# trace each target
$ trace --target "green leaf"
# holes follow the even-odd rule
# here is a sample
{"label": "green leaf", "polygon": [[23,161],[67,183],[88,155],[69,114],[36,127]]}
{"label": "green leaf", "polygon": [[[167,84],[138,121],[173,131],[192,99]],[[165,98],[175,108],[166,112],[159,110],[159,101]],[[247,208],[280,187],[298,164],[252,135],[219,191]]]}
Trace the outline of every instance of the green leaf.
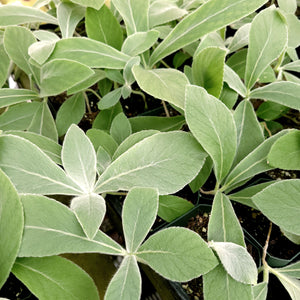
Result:
{"label": "green leaf", "polygon": [[85,22],[87,34],[89,38],[102,42],[113,47],[118,50],[120,50],[123,42],[123,34],[122,29],[118,21],[110,9],[105,5],[103,5],[100,10],[96,10],[92,8],[87,8],[86,13]]}
{"label": "green leaf", "polygon": [[251,2],[244,0],[228,0],[220,2],[219,0],[210,0],[201,5],[201,6],[187,16],[180,22],[154,51],[150,59],[150,64],[153,65],[160,60],[179,49],[197,40],[207,34],[222,28],[229,24],[230,24],[253,12],[265,3],[265,0],[256,0]]}
{"label": "green leaf", "polygon": [[229,50],[231,53],[236,51],[248,45],[250,28],[251,28],[251,24],[249,23],[247,23],[239,28],[236,32],[231,40],[229,45],[228,46]]}
{"label": "green leaf", "polygon": [[102,7],[105,2],[105,0],[72,0],[71,2],[78,4],[84,7],[91,7],[98,10]]}
{"label": "green leaf", "polygon": [[141,89],[156,98],[167,101],[173,104],[182,109],[184,108],[184,92],[185,86],[189,83],[187,77],[181,72],[177,70],[173,69],[158,69],[148,70],[144,69],[140,66],[134,66],[132,70],[136,80]]}
{"label": "green leaf", "polygon": [[147,31],[149,28],[149,21],[148,17],[149,9],[149,0],[113,0],[113,4],[119,12],[123,19],[125,23],[126,27],[126,31],[128,36],[134,33],[138,32]]}
{"label": "green leaf", "polygon": [[165,117],[151,116],[139,116],[135,117],[129,118],[130,124],[131,122],[132,132],[138,132],[144,130],[151,130],[168,131],[177,130],[181,129],[181,128],[185,122],[185,120],[183,116],[178,116],[166,118]]}
{"label": "green leaf", "polygon": [[267,156],[273,144],[276,140],[288,132],[286,130],[282,130],[282,131],[271,137],[266,140],[256,148],[237,164],[234,168],[229,174],[225,180],[223,189],[228,189],[232,190],[236,186],[251,178],[255,175],[269,170],[273,169],[273,167],[269,165],[267,160]]}
{"label": "green leaf", "polygon": [[73,36],[76,27],[80,20],[84,17],[85,13],[85,9],[81,6],[73,4],[74,3],[61,2],[57,7],[57,17],[59,26],[62,34],[62,38],[68,38]]}
{"label": "green leaf", "polygon": [[99,178],[95,188],[96,193],[101,193],[107,191],[128,190],[135,186],[158,188],[160,195],[174,193],[179,190],[194,178],[201,168],[205,160],[206,155],[198,144],[190,134],[183,132],[169,132],[167,133],[158,133],[142,140],[120,156],[113,162]]}
{"label": "green leaf", "polygon": [[42,104],[38,102],[33,102],[29,103],[25,102],[26,103],[22,103],[12,106],[6,111],[0,115],[0,129],[3,130],[25,130],[29,127],[36,112],[41,106]]}
{"label": "green leaf", "polygon": [[[53,59],[42,66],[41,71],[41,82],[40,87],[41,91],[40,93],[41,97],[43,97],[60,94],[61,93],[85,80],[95,73],[87,66],[81,63],[74,61],[66,59]],[[69,75],[72,74],[72,76]]]}
{"label": "green leaf", "polygon": [[300,72],[300,59],[295,61],[294,61],[284,65],[285,66],[282,66],[283,71],[284,70],[291,71]]}
{"label": "green leaf", "polygon": [[73,38],[63,39],[57,42],[54,50],[50,58],[51,59],[69,59],[86,65],[92,68],[124,69],[126,62],[131,58],[125,54],[120,52],[114,48],[104,43],[100,42],[87,38],[79,37],[81,38]]}
{"label": "green leaf", "polygon": [[60,40],[60,39],[54,32],[46,30],[35,30],[33,33],[36,38],[41,41],[51,41],[55,42]]}
{"label": "green leaf", "polygon": [[39,9],[32,7],[24,6],[22,5],[18,6],[12,5],[2,5],[0,8],[0,26],[4,26],[17,25],[21,24],[30,23],[43,22],[53,24],[57,24],[57,19],[50,15],[51,14],[46,13]]}
{"label": "green leaf", "polygon": [[136,252],[147,235],[155,221],[158,209],[158,191],[154,189],[148,188],[132,188],[128,193],[124,202],[122,213],[122,220],[124,236],[126,244],[126,249],[128,253],[132,253]]}
{"label": "green leaf", "polygon": [[239,95],[234,90],[230,88],[226,82],[224,82],[222,91],[219,99],[230,109],[232,109],[236,103]]}
{"label": "green leaf", "polygon": [[87,237],[91,240],[95,237],[103,220],[106,210],[105,201],[102,196],[92,193],[80,196],[79,196],[72,199],[70,207],[73,211],[75,213],[76,217],[82,228]]}
{"label": "green leaf", "polygon": [[128,55],[132,56],[136,56],[144,52],[154,45],[153,44],[157,41],[157,40],[159,36],[159,32],[155,30],[149,30],[151,31],[143,32],[138,32],[134,33],[126,38],[122,46],[122,52]]}
{"label": "green leaf", "polygon": [[211,214],[208,227],[208,240],[216,242],[230,242],[235,243],[241,246],[245,247],[243,231],[229,199],[227,196],[219,192],[218,191],[214,198],[213,203]]}
{"label": "green leaf", "polygon": [[114,118],[111,125],[110,132],[111,135],[118,144],[121,144],[132,132],[130,123],[126,116],[123,112],[121,112]]}
{"label": "green leaf", "polygon": [[252,288],[253,292],[254,300],[266,300],[267,298],[268,287],[268,283],[266,282],[262,282],[258,284],[253,286]]}
{"label": "green leaf", "polygon": [[297,245],[300,245],[300,235],[296,235],[287,231],[286,231],[282,229],[281,230],[285,237],[289,239],[292,242]]}
{"label": "green leaf", "polygon": [[92,144],[90,140],[85,134],[78,126],[73,124],[68,130],[64,139],[62,150],[62,160],[63,166],[66,172],[71,179],[79,185],[84,192],[88,194],[93,191],[93,189],[96,177],[96,154]]}
{"label": "green leaf", "polygon": [[247,252],[246,248],[231,242],[210,242],[210,246],[215,250],[223,266],[229,275],[235,280],[245,284],[256,284],[258,275],[256,265],[251,255]]}
{"label": "green leaf", "polygon": [[268,160],[271,165],[277,168],[288,170],[300,170],[300,131],[294,130],[284,136],[278,139],[272,146],[268,155]]}
{"label": "green leaf", "polygon": [[23,102],[30,100],[34,100],[39,99],[39,95],[35,92],[31,90],[23,89],[18,89],[2,88],[4,89],[0,89],[0,108],[4,107]]}
{"label": "green leaf", "polygon": [[202,238],[196,233],[188,229],[179,227],[172,227],[160,231],[153,235],[136,251],[137,260],[147,264],[163,277],[173,281],[187,281],[206,273],[214,268],[219,263],[211,250]]}
{"label": "green leaf", "polygon": [[129,255],[130,256],[125,256],[118,270],[110,282],[106,291],[104,299],[109,300],[120,300],[118,299],[127,300],[139,300],[141,295],[141,276],[135,256]]}
{"label": "green leaf", "polygon": [[[36,42],[36,40],[34,36],[30,30],[24,27],[16,26],[12,26],[5,29],[4,40],[4,46],[7,53],[11,60],[28,75],[33,73],[32,68],[29,62],[30,57],[28,51],[29,46]],[[1,15],[1,9],[4,7],[0,7],[0,17]],[[15,42],[18,41],[18,43]]]}
{"label": "green leaf", "polygon": [[[295,50],[292,48],[296,48],[299,46],[300,42],[299,33],[298,35],[300,28],[300,22],[297,16],[293,14],[286,14],[285,16],[288,26],[288,45],[289,47],[287,52],[288,52],[291,57],[292,57],[291,52],[289,52]],[[295,53],[294,56],[293,60],[299,59],[298,58],[297,53]],[[288,50],[290,47],[290,51]]]}
{"label": "green leaf", "polygon": [[94,129],[89,129],[86,134],[89,138],[91,141],[93,145],[95,150],[97,151],[98,147],[101,146],[111,155],[112,157],[118,146],[117,142],[113,139],[113,137],[104,131],[97,129],[92,128]]}
{"label": "green leaf", "polygon": [[32,143],[36,145],[46,154],[57,164],[61,164],[61,145],[49,138],[42,135],[31,132],[26,131],[7,131],[6,134],[10,134],[18,136],[28,140]]}
{"label": "green leaf", "polygon": [[24,224],[23,209],[19,198],[17,192],[8,177],[0,169],[0,184],[1,188],[0,205],[0,264],[1,268],[0,277],[0,289],[7,279],[17,256],[21,242]]}
{"label": "green leaf", "polygon": [[291,82],[283,81],[278,81],[280,82],[275,82],[267,85],[263,87],[255,89],[250,93],[250,97],[252,98],[268,100],[298,110],[300,110],[299,98],[300,88],[300,84]]}
{"label": "green leaf", "polygon": [[228,86],[234,90],[242,96],[245,97],[245,96],[247,92],[246,88],[244,84],[238,75],[238,74],[233,71],[230,67],[225,64],[224,67],[224,80],[228,85]]}
{"label": "green leaf", "polygon": [[13,270],[14,275],[26,285],[32,293],[40,299],[67,299],[65,300],[84,299],[99,300],[98,292],[94,282],[87,273],[74,263],[64,258],[57,256],[50,257],[44,257],[38,258],[34,257],[28,258],[19,258],[14,265]]}
{"label": "green leaf", "polygon": [[105,78],[105,71],[96,69],[94,69],[94,74],[93,74],[85,80],[67,90],[67,94],[70,95],[83,91],[97,83],[101,80]]}
{"label": "green leaf", "polygon": [[298,219],[300,211],[300,200],[299,196],[300,188],[300,180],[296,179],[292,179],[290,180],[286,180],[279,182],[274,183],[255,195],[252,199],[255,204],[262,213],[269,219],[274,223],[289,232],[300,236],[300,225]]}
{"label": "green leaf", "polygon": [[214,164],[214,169],[217,180],[220,183],[230,170],[236,151],[237,141],[236,128],[232,113],[221,101],[210,95],[203,88],[194,86],[187,86],[186,91],[186,106],[185,110],[187,123],[191,131],[198,141],[213,160]]}
{"label": "green leaf", "polygon": [[280,270],[280,273],[292,277],[300,279],[300,261],[298,261],[298,262],[291,264],[285,267],[278,269],[274,269],[276,270]]}
{"label": "green leaf", "polygon": [[58,137],[64,135],[67,131],[71,124],[78,124],[84,115],[85,111],[85,101],[84,97],[82,93],[78,93],[70,97],[62,104],[57,112],[56,119],[56,125],[58,133]]}
{"label": "green leaf", "polygon": [[115,152],[113,156],[113,160],[114,160],[124,153],[130,148],[134,146],[135,144],[148,137],[153,135],[154,134],[158,133],[158,131],[156,130],[145,130],[132,134],[122,142]]}
{"label": "green leaf", "polygon": [[181,8],[179,8],[177,3],[171,0],[153,0],[155,1],[151,1],[149,11],[149,20],[150,28],[154,28],[152,27],[159,25],[164,24],[177,19],[180,19],[189,12],[185,9]]}
{"label": "green leaf", "polygon": [[237,130],[237,150],[233,165],[235,165],[241,161],[244,158],[252,151],[264,141],[264,136],[263,131],[257,119],[253,106],[250,101],[244,100],[237,107],[234,112],[234,118]]}
{"label": "green leaf", "polygon": [[251,207],[257,210],[258,209],[252,200],[252,197],[256,194],[261,191],[269,185],[274,183],[274,181],[268,181],[270,182],[266,182],[255,185],[242,189],[242,190],[232,194],[228,195],[229,199],[243,204]]}
{"label": "green leaf", "polygon": [[170,195],[164,195],[166,196],[161,196],[159,197],[159,201],[158,216],[168,222],[172,222],[172,221],[186,213],[194,207],[194,205],[190,202],[182,198],[176,196]]}
{"label": "green leaf", "polygon": [[54,255],[65,253],[99,253],[117,255],[121,255],[124,251],[122,247],[102,232],[99,230],[93,240],[88,239],[85,234],[74,213],[66,206],[52,199],[43,196],[33,195],[22,195],[21,198],[23,204],[25,215],[25,227],[19,257],[38,257]]}
{"label": "green leaf", "polygon": [[295,0],[278,0],[278,4],[281,9],[287,13],[289,13],[294,14],[297,9],[297,1]]}
{"label": "green leaf", "polygon": [[3,44],[0,44],[0,58],[1,56],[0,65],[0,88],[2,87],[8,78],[9,72],[10,63],[10,59],[5,50]]}
{"label": "green leaf", "polygon": [[210,94],[218,98],[221,92],[223,84],[223,78],[226,50],[216,47],[207,47],[201,51],[194,57],[192,66],[193,82],[196,85],[202,86]]}
{"label": "green leaf", "polygon": [[53,117],[47,103],[46,102],[42,102],[39,107],[36,111],[34,115],[28,128],[28,131],[34,132],[47,137],[55,141],[56,142],[58,138],[57,130],[55,124]]}
{"label": "green leaf", "polygon": [[98,107],[100,110],[104,110],[110,108],[114,106],[118,103],[121,98],[121,94],[122,90],[121,88],[117,88],[112,91],[106,94],[98,103]]}
{"label": "green leaf", "polygon": [[32,143],[20,137],[11,135],[0,135],[0,167],[11,179],[19,193],[55,194],[64,194],[77,195],[82,193],[82,191],[71,179],[67,177],[63,170],[52,161],[45,153]]}
{"label": "green leaf", "polygon": [[272,6],[262,11],[255,17],[251,25],[249,40],[249,47],[248,51],[245,75],[245,84],[248,90],[250,90],[267,66],[279,56],[287,45],[287,39],[288,35],[287,31],[287,27],[281,16],[274,6]]}
{"label": "green leaf", "polygon": [[241,49],[241,50],[236,52],[230,56],[226,62],[226,64],[236,72],[241,79],[244,79],[245,71],[246,64],[247,54],[248,49]]}
{"label": "green leaf", "polygon": [[275,120],[279,118],[285,113],[289,110],[289,108],[283,105],[272,102],[267,101],[262,103],[261,103],[256,111],[256,113],[257,117],[266,121],[270,121]]}
{"label": "green leaf", "polygon": [[36,62],[41,65],[47,60],[53,51],[55,47],[56,41],[39,41],[41,42],[36,42],[30,45],[30,46],[28,49],[28,53],[31,58]]}
{"label": "green leaf", "polygon": [[111,163],[112,159],[109,153],[101,146],[99,146],[96,154],[97,158],[97,170],[98,174],[102,174],[105,170]]}
{"label": "green leaf", "polygon": [[251,285],[247,285],[242,283],[235,280],[226,272],[220,263],[218,266],[208,273],[203,276],[204,294],[206,300],[214,300],[218,299],[223,300],[253,300],[252,289]]}

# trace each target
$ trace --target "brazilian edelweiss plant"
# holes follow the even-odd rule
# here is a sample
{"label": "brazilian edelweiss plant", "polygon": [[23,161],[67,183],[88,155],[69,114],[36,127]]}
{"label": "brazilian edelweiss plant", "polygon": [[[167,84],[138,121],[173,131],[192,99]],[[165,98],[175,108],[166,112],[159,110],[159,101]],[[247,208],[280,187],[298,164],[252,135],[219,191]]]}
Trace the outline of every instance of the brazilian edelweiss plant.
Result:
{"label": "brazilian edelweiss plant", "polygon": [[[91,278],[75,264],[63,258],[58,254],[91,252],[123,256],[123,261],[104,294],[106,299],[139,299],[141,294],[141,278],[137,262],[145,263],[164,277],[174,281],[186,281],[203,275],[204,294],[205,300],[224,299],[266,299],[270,272],[278,277],[293,299],[300,299],[299,262],[280,268],[271,267],[264,255],[261,270],[264,274],[262,282],[257,283],[258,271],[254,261],[246,249],[243,231],[231,204],[232,200],[258,209],[282,230],[289,239],[299,244],[300,179],[273,181],[244,188],[244,184],[256,175],[275,168],[299,170],[299,130],[293,129],[270,131],[272,123],[260,113],[261,123],[252,104],[253,99],[265,99],[265,105],[277,113],[290,108],[299,110],[300,82],[291,72],[299,72],[299,60],[295,49],[300,43],[297,33],[299,22],[295,14],[297,4],[296,0],[278,1],[279,8],[263,0],[220,0],[200,1],[112,0],[109,7],[101,0],[77,0],[72,2],[38,1],[36,7],[46,6],[47,12],[31,7],[6,5],[0,7],[0,86],[0,130],[0,178],[2,191],[0,201],[0,287],[4,284],[11,270],[40,299],[99,299],[98,292]],[[208,230],[208,243],[187,228],[173,227],[162,230],[146,238],[155,220],[162,198],[175,193],[188,184],[195,191],[201,188],[211,173],[215,176],[216,186],[210,193],[214,196]],[[174,117],[126,117],[118,100],[131,98],[136,94],[145,97],[145,93],[168,103],[182,115]],[[122,218],[125,246],[120,245],[99,229],[106,211],[105,194],[120,191],[128,192],[123,205]],[[86,134],[76,125],[82,118],[91,95],[99,98],[99,114]],[[65,92],[68,97],[58,110],[54,120],[50,99]],[[69,207],[45,196],[58,195],[72,195]],[[21,88],[13,89],[8,86],[11,74]],[[173,69],[163,60],[173,54]],[[226,29],[236,28],[234,36],[226,37]],[[191,132],[179,131],[185,122]],[[265,138],[263,126],[271,135]],[[85,31],[80,27],[84,18]],[[179,205],[187,205],[182,198]],[[183,72],[178,69],[184,64]]]}

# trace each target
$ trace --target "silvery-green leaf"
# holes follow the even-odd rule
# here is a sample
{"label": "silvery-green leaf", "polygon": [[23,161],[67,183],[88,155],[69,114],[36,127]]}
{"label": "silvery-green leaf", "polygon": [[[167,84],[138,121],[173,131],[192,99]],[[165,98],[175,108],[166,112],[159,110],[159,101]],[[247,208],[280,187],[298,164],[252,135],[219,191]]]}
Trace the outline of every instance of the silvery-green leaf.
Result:
{"label": "silvery-green leaf", "polygon": [[41,79],[40,88],[40,96],[44,97],[52,95],[57,95],[78,84],[85,80],[94,74],[94,71],[87,66],[78,62],[66,59],[54,59],[44,64],[41,68],[41,72],[40,81]]}
{"label": "silvery-green leaf", "polygon": [[100,110],[104,110],[113,107],[120,100],[121,96],[122,89],[121,88],[117,88],[112,91],[106,94],[98,103],[98,107]]}
{"label": "silvery-green leaf", "polygon": [[205,300],[217,300],[215,299],[222,300],[253,300],[252,289],[251,285],[242,283],[235,280],[226,272],[220,263],[218,266],[208,273],[203,275],[203,279],[204,291]]}
{"label": "silvery-green leaf", "polygon": [[299,59],[295,61],[294,61],[284,65],[285,66],[282,66],[283,71],[284,70],[291,71],[300,72],[300,59]]}
{"label": "silvery-green leaf", "polygon": [[56,142],[58,138],[57,130],[55,124],[52,114],[46,102],[42,102],[39,107],[36,111],[32,119],[30,124],[27,129],[32,132],[45,136],[55,141]]}
{"label": "silvery-green leaf", "polygon": [[245,100],[240,102],[240,103],[237,107],[234,112],[234,118],[237,130],[237,150],[233,165],[235,165],[243,159],[252,151],[264,141],[264,136],[262,128],[257,119],[253,106],[250,101]]}
{"label": "silvery-green leaf", "polygon": [[231,242],[239,245],[245,247],[244,236],[242,228],[232,206],[230,201],[227,196],[219,192],[218,191],[214,198],[213,203],[211,214],[208,227],[208,240],[218,242]]}
{"label": "silvery-green leaf", "polygon": [[23,102],[30,100],[34,100],[39,99],[39,95],[35,92],[31,90],[23,89],[18,89],[2,88],[4,89],[0,89],[0,108],[4,107]]}
{"label": "silvery-green leaf", "polygon": [[250,97],[252,98],[268,100],[276,103],[284,105],[297,110],[300,110],[299,96],[300,90],[300,84],[286,81],[278,81],[269,84],[263,87],[255,89],[250,93]]}
{"label": "silvery-green leaf", "polygon": [[122,214],[122,220],[124,236],[126,244],[126,249],[128,253],[135,253],[149,232],[156,218],[157,213],[158,209],[158,191],[154,189],[148,188],[132,188],[128,193],[126,197],[123,205]]}
{"label": "silvery-green leaf", "polygon": [[134,132],[138,132],[144,130],[151,130],[168,131],[177,130],[181,129],[181,128],[185,122],[185,120],[183,116],[178,116],[166,118],[165,117],[153,116],[139,116],[135,117],[129,118],[130,123],[131,123],[133,133]]}
{"label": "silvery-green leaf", "polygon": [[266,282],[262,282],[258,284],[253,286],[252,288],[253,292],[254,300],[266,300],[268,289],[268,283]]}
{"label": "silvery-green leaf", "polygon": [[154,51],[150,59],[150,65],[153,65],[160,60],[179,49],[197,40],[206,34],[217,30],[223,28],[227,25],[232,23],[253,12],[265,3],[265,0],[256,0],[251,2],[244,0],[229,0],[223,1],[215,0],[211,0],[206,2],[193,12],[189,14],[180,22]]}
{"label": "silvery-green leaf", "polygon": [[284,274],[288,276],[300,279],[300,261],[293,263],[285,267],[283,267],[279,269],[281,274]]}
{"label": "silvery-green leaf", "polygon": [[144,131],[137,132],[133,134],[132,134],[122,142],[115,152],[113,156],[113,160],[114,160],[119,157],[119,156],[125,152],[130,148],[145,138],[153,135],[154,134],[158,133],[160,131],[154,130],[142,130]]}
{"label": "silvery-green leaf", "polygon": [[300,211],[300,200],[299,196],[300,188],[300,179],[292,179],[290,180],[286,180],[274,183],[255,195],[252,199],[255,204],[262,213],[269,219],[274,223],[282,228],[287,231],[294,234],[300,235],[300,225],[298,220]]}
{"label": "silvery-green leaf", "polygon": [[99,9],[104,5],[105,1],[106,0],[72,0],[71,2],[78,4],[81,6],[86,7],[91,7],[98,10]]}
{"label": "silvery-green leaf", "polygon": [[224,67],[224,80],[228,85],[230,87],[242,96],[245,97],[245,96],[247,92],[246,88],[244,84],[238,75],[238,74],[233,71],[230,67],[225,64]]}
{"label": "silvery-green leaf", "polygon": [[101,146],[99,146],[97,150],[96,156],[97,158],[97,170],[98,174],[102,174],[105,170],[110,164],[112,160],[112,159],[109,153]]}
{"label": "silvery-green leaf", "polygon": [[181,8],[179,8],[177,3],[171,0],[156,0],[154,1],[150,1],[149,16],[149,20],[150,28],[153,28],[155,26],[167,23],[174,20],[181,18],[189,12],[185,9]]}
{"label": "silvery-green leaf", "polygon": [[[18,26],[11,26],[6,28],[4,36],[4,46],[7,53],[11,60],[28,75],[33,73],[32,68],[29,62],[29,57],[28,50],[29,46],[36,42],[36,40],[32,32],[28,29],[24,27]],[[4,7],[0,7],[0,16],[1,14],[1,9]],[[16,41],[18,41],[17,43],[16,45]]]}
{"label": "silvery-green leaf", "polygon": [[226,176],[230,169],[236,152],[237,142],[236,128],[232,113],[221,101],[210,95],[203,88],[195,86],[187,86],[186,91],[186,105],[185,109],[187,122],[191,131],[201,145],[210,156],[214,163],[214,169],[217,180],[219,183]]}
{"label": "silvery-green leaf", "polygon": [[287,133],[287,130],[283,130],[275,135],[267,139],[250,153],[236,165],[232,171],[228,175],[224,183],[224,188],[232,190],[234,187],[239,185],[246,180],[250,179],[255,175],[275,168],[268,164],[267,157],[271,147],[276,140]]}
{"label": "silvery-green leaf", "polygon": [[223,266],[229,275],[234,279],[242,283],[247,284],[256,284],[257,280],[257,268],[255,263],[251,255],[247,252],[246,248],[231,242],[210,242],[210,246],[215,250]]}
{"label": "silvery-green leaf", "polygon": [[180,227],[172,227],[160,231],[151,236],[141,246],[136,253],[138,261],[148,264],[151,268],[164,277],[173,281],[187,281],[206,273],[213,269],[218,263],[218,262],[215,256],[204,240],[196,233],[188,229]]}
{"label": "silvery-green leaf", "polygon": [[1,268],[0,277],[0,289],[7,279],[17,256],[21,242],[23,232],[24,222],[23,209],[18,195],[13,185],[7,176],[0,169],[0,184],[1,188],[0,205],[0,264]]}
{"label": "silvery-green leaf", "polygon": [[249,35],[251,24],[249,23],[246,24],[240,27],[234,35],[228,47],[231,53],[236,51],[242,48],[247,45],[248,45]]}
{"label": "silvery-green leaf", "polygon": [[236,103],[238,99],[238,93],[234,91],[234,90],[230,88],[226,82],[224,82],[222,91],[219,99],[230,109],[232,109]]}
{"label": "silvery-green leaf", "polygon": [[11,135],[0,135],[0,168],[9,176],[19,193],[54,194],[62,194],[77,195],[82,193],[82,191],[71,179],[67,177],[63,170],[52,161],[45,153],[32,143],[20,137]]}
{"label": "silvery-green leaf", "polygon": [[216,47],[207,47],[201,51],[194,57],[192,66],[193,82],[196,85],[202,86],[210,94],[218,98],[220,95],[222,89],[223,83],[224,63],[226,54],[226,50]]}
{"label": "silvery-green leaf", "polygon": [[139,300],[141,295],[141,276],[135,256],[129,255],[130,256],[125,256],[118,270],[113,277],[110,282],[107,288],[104,299],[107,300]]}
{"label": "silvery-green leaf", "polygon": [[297,60],[298,58],[297,52],[295,50],[300,44],[299,32],[300,28],[300,22],[298,18],[295,14],[285,14],[285,16],[288,26],[288,47],[287,52],[289,55],[293,60]]}
{"label": "silvery-green leaf", "polygon": [[102,146],[112,157],[114,153],[118,146],[117,142],[113,139],[113,137],[106,132],[105,131],[93,128],[91,129],[89,129],[86,134],[89,138],[91,141],[93,145],[95,150],[97,151],[98,147],[101,146]]}
{"label": "silvery-green leaf", "polygon": [[138,32],[147,31],[149,28],[149,16],[148,18],[149,10],[149,0],[112,0],[114,6],[119,12],[125,22],[127,34],[128,36],[134,33]]}
{"label": "silvery-green leaf", "polygon": [[121,27],[117,19],[114,15],[112,11],[105,5],[103,5],[100,10],[96,10],[92,8],[87,8],[86,12],[85,21],[86,31],[89,38],[102,42],[113,47],[118,50],[120,50],[123,42],[123,32]]}
{"label": "silvery-green leaf", "polygon": [[190,202],[185,199],[181,198],[177,196],[169,195],[159,196],[159,201],[158,216],[168,222],[171,222],[182,215],[186,213],[194,207],[194,205]]}
{"label": "silvery-green leaf", "polygon": [[59,137],[65,134],[72,123],[78,124],[84,115],[85,111],[85,101],[84,97],[82,93],[77,93],[79,94],[75,94],[67,99],[63,103],[60,107],[57,112],[56,119],[56,125]]}
{"label": "silvery-green leaf", "polygon": [[41,41],[51,41],[55,42],[61,39],[53,32],[48,30],[35,30],[33,33],[36,38]]}
{"label": "silvery-green leaf", "polygon": [[105,201],[102,196],[92,193],[80,196],[79,196],[72,199],[70,206],[82,228],[87,237],[91,240],[95,237],[103,220],[104,216],[106,212],[106,208]]}
{"label": "silvery-green leaf", "polygon": [[141,60],[139,56],[135,56],[137,57],[132,57],[127,63],[123,71],[123,76],[126,84],[129,85],[133,84],[135,81],[134,74],[133,76],[132,69],[134,65],[139,65]]}
{"label": "silvery-green leaf", "polygon": [[136,80],[141,89],[156,98],[167,101],[173,104],[182,109],[184,108],[184,92],[185,86],[189,83],[187,77],[181,72],[175,69],[158,69],[148,70],[144,69],[140,66],[134,66],[132,70]]}
{"label": "silvery-green leaf", "polygon": [[110,130],[110,134],[118,144],[120,144],[132,133],[131,126],[129,121],[124,113],[120,113],[113,119]]}
{"label": "silvery-green leaf", "polygon": [[144,139],[129,149],[115,160],[105,171],[99,178],[94,192],[101,193],[107,191],[128,190],[135,186],[158,188],[160,195],[174,193],[179,190],[194,178],[201,168],[207,156],[195,139],[190,134],[183,132],[169,132],[165,133],[158,133]]}
{"label": "silvery-green leaf", "polygon": [[93,240],[88,239],[85,234],[74,213],[66,206],[52,199],[42,196],[26,194],[21,196],[21,200],[24,208],[25,216],[25,226],[22,243],[20,248],[19,257],[38,257],[54,255],[65,253],[94,253],[96,252],[105,254],[120,255],[125,251],[120,245],[99,230]]}
{"label": "silvery-green leaf", "polygon": [[243,189],[235,193],[227,195],[229,199],[243,204],[253,208],[257,210],[257,208],[253,201],[252,202],[252,197],[259,192],[271,184],[275,182],[273,181],[268,181],[270,182],[266,182],[251,186]]}
{"label": "silvery-green leaf", "polygon": [[0,44],[0,58],[1,56],[0,65],[0,88],[2,87],[8,78],[10,63],[10,59],[5,50],[3,44]]}
{"label": "silvery-green leaf", "polygon": [[292,130],[287,134],[276,141],[271,148],[268,157],[269,164],[275,167],[287,170],[300,170],[300,130]]}
{"label": "silvery-green leaf", "polygon": [[248,90],[250,90],[267,66],[279,56],[287,45],[287,38],[288,36],[286,24],[279,13],[275,8],[275,6],[272,6],[267,9],[262,10],[254,19],[251,25],[249,40],[249,45],[246,65],[245,78],[245,84]]}
{"label": "silvery-green leaf", "polygon": [[61,166],[61,145],[49,138],[39,134],[27,131],[12,131],[14,130],[5,132],[6,134],[10,134],[14,135],[19,136],[28,140],[39,147],[42,151],[50,157],[56,164],[60,164]]}
{"label": "silvery-green leaf", "polygon": [[282,229],[281,230],[282,232],[286,238],[287,238],[295,244],[298,245],[300,245],[300,235],[297,235],[289,232]]}
{"label": "silvery-green leaf", "polygon": [[55,47],[55,45],[56,41],[39,41],[41,42],[36,42],[32,44],[31,45],[28,49],[28,52],[29,56],[39,64],[41,65],[42,64],[48,59]]}
{"label": "silvery-green leaf", "polygon": [[90,140],[80,128],[73,123],[68,130],[64,139],[62,150],[62,160],[63,166],[67,174],[87,193],[92,192],[96,177],[96,154],[92,144]]}
{"label": "silvery-green leaf", "polygon": [[57,17],[59,26],[62,34],[62,38],[68,38],[73,36],[76,27],[80,20],[84,17],[85,13],[85,8],[81,6],[66,2],[61,2],[57,7]]}
{"label": "silvery-green leaf", "polygon": [[84,299],[99,300],[98,292],[95,284],[92,279],[87,273],[74,263],[64,258],[57,256],[52,256],[50,257],[42,257],[18,258],[12,270],[14,275],[25,284],[32,293],[40,299],[66,299],[64,300]]}
{"label": "silvery-green leaf", "polygon": [[297,0],[278,0],[278,4],[281,9],[287,13],[289,13],[294,14],[297,9]]}
{"label": "silvery-green leaf", "polygon": [[135,56],[144,52],[150,48],[157,40],[159,36],[159,32],[155,30],[149,30],[151,31],[143,32],[138,32],[134,33],[126,38],[122,46],[122,52],[126,54],[131,56]]}
{"label": "silvery-green leaf", "polygon": [[79,37],[73,38],[63,39],[57,42],[54,50],[50,58],[51,59],[61,58],[62,59],[69,59],[86,65],[92,68],[124,69],[126,62],[131,58],[125,54],[120,52],[114,48],[104,43],[100,42],[88,38]]}
{"label": "silvery-green leaf", "polygon": [[20,24],[40,22],[44,22],[52,24],[57,24],[57,22],[56,18],[55,18],[49,14],[44,12],[39,9],[31,7],[21,5],[17,6],[13,5],[2,5],[0,8],[0,26],[18,25]]}

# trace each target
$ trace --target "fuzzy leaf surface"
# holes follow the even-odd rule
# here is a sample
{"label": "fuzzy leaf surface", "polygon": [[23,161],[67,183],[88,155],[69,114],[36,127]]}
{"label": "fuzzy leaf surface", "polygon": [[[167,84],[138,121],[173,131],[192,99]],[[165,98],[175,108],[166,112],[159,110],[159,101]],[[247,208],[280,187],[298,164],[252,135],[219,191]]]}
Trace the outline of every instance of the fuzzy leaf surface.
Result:
{"label": "fuzzy leaf surface", "polygon": [[23,102],[30,100],[34,100],[39,99],[39,95],[35,92],[30,90],[24,89],[20,89],[2,88],[4,89],[0,89],[0,108],[4,107]]}

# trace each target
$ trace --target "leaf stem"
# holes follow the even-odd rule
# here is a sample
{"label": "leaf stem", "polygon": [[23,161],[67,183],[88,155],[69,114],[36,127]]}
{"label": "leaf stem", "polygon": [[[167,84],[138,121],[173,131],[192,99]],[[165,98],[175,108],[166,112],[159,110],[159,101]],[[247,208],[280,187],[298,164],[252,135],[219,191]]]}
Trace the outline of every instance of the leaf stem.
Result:
{"label": "leaf stem", "polygon": [[170,117],[170,113],[169,112],[166,104],[165,101],[162,100],[162,104],[166,115],[166,117]]}
{"label": "leaf stem", "polygon": [[90,106],[88,97],[86,93],[87,92],[82,93],[84,94],[84,96],[87,108],[89,114],[92,114],[92,111]]}
{"label": "leaf stem", "polygon": [[99,94],[92,89],[88,88],[88,89],[85,90],[92,93],[99,99],[99,101],[102,99]]}
{"label": "leaf stem", "polygon": [[271,234],[272,230],[272,222],[270,222],[270,224],[267,237],[264,248],[263,249],[262,259],[263,267],[263,280],[264,282],[268,282],[269,280],[269,267],[266,261],[267,251],[269,244]]}
{"label": "leaf stem", "polygon": [[134,94],[139,95],[142,97],[145,104],[145,109],[147,110],[148,109],[148,105],[147,102],[146,97],[143,92],[134,90],[130,91]]}

